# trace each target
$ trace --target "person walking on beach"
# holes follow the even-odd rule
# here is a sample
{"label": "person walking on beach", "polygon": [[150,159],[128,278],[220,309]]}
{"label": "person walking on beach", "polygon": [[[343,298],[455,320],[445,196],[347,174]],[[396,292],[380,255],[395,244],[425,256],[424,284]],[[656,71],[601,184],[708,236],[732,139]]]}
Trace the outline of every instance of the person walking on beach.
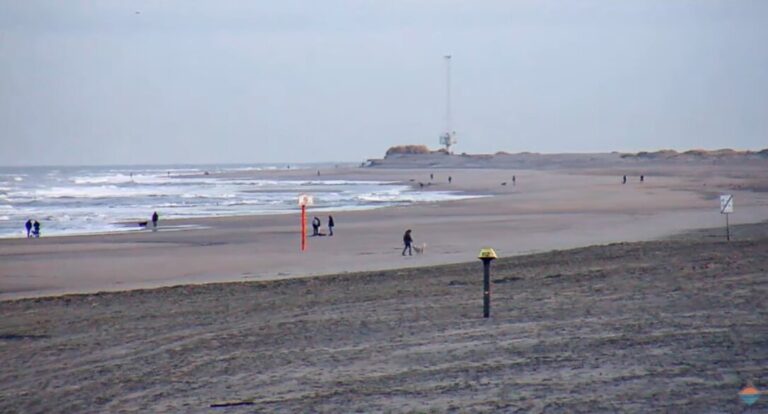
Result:
{"label": "person walking on beach", "polygon": [[333,236],[333,229],[335,225],[335,223],[333,218],[330,214],[328,217],[328,224],[329,232],[329,236]]}
{"label": "person walking on beach", "polygon": [[452,176],[449,176],[448,179],[449,185],[452,181]]}
{"label": "person walking on beach", "polygon": [[159,216],[157,212],[155,211],[152,216],[152,219],[153,229],[156,229],[158,224]]}
{"label": "person walking on beach", "polygon": [[407,229],[403,237],[404,247],[404,248],[401,255],[405,256],[406,249],[411,257],[412,253],[412,246],[413,240],[411,235],[412,229]]}
{"label": "person walking on beach", "polygon": [[622,184],[626,184],[627,178],[625,174],[623,177],[623,179]]}
{"label": "person walking on beach", "polygon": [[640,177],[640,181],[641,183],[644,182],[644,175],[641,175]]}
{"label": "person walking on beach", "polygon": [[30,219],[28,219],[25,224],[25,226],[27,234],[27,238],[31,238],[30,237],[32,226],[32,220]]}
{"label": "person walking on beach", "polygon": [[40,224],[36,219],[33,224],[34,230],[33,229],[33,234],[35,238],[39,238],[40,236]]}
{"label": "person walking on beach", "polygon": [[319,229],[321,225],[321,222],[319,218],[315,216],[313,219],[312,223],[313,231],[313,236],[319,236]]}
{"label": "person walking on beach", "polygon": [[517,184],[516,183],[516,177],[514,174],[512,178],[513,185]]}

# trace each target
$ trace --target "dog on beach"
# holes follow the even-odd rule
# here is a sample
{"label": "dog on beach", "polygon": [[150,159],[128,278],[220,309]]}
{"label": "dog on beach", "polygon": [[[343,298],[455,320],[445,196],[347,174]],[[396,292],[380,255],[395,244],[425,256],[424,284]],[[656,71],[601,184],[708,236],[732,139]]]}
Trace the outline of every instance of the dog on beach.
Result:
{"label": "dog on beach", "polygon": [[146,227],[148,225],[148,221],[141,221],[143,222],[138,222],[139,227]]}
{"label": "dog on beach", "polygon": [[424,254],[426,249],[427,245],[426,243],[423,243],[419,246],[413,246],[413,250],[418,254]]}

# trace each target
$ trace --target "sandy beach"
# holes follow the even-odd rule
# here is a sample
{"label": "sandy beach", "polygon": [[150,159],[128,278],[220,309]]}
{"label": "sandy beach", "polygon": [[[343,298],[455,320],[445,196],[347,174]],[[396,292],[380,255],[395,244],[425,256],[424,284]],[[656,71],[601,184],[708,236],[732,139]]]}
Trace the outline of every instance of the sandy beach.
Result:
{"label": "sandy beach", "polygon": [[[310,238],[308,252],[299,252],[299,214],[162,221],[159,230],[103,235],[0,240],[0,357],[6,365],[0,376],[0,411],[7,412],[450,412],[738,412],[744,409],[736,394],[748,381],[765,385],[763,368],[768,362],[766,310],[762,303],[767,290],[768,226],[768,216],[767,169],[753,166],[659,166],[640,183],[636,174],[621,184],[622,171],[611,167],[550,170],[350,168],[322,172],[325,178],[410,182],[416,191],[453,190],[481,196],[475,199],[349,212],[320,212],[321,219],[332,213],[337,222],[336,236]],[[482,319],[482,272],[476,253],[484,246],[492,246],[501,258],[494,263],[492,318]],[[724,218],[718,211],[720,193],[734,194],[737,209],[731,216],[732,242],[725,242]],[[401,237],[405,228],[412,228],[417,246],[426,243],[426,253],[402,257]],[[248,172],[271,178],[310,178],[307,171]]]}
{"label": "sandy beach", "polygon": [[6,365],[0,373],[0,412],[485,412],[538,413],[695,412],[699,413],[752,412],[765,406],[762,400],[748,410],[736,396],[747,380],[763,386],[768,355],[765,295],[768,291],[768,225],[737,226],[741,241],[723,242],[718,231],[690,233],[671,241],[624,243],[500,259],[492,265],[492,318],[482,319],[482,277],[480,261],[461,264],[261,282],[214,284],[1,302],[0,356]]}
{"label": "sandy beach", "polygon": [[[568,170],[466,169],[436,169],[342,168],[323,171],[322,179],[371,180],[403,182],[414,186],[414,191],[452,190],[483,196],[476,199],[348,212],[309,211],[309,216],[318,215],[326,226],[327,214],[333,214],[337,224],[335,237],[310,238],[308,251],[300,253],[299,214],[281,215],[161,221],[160,230],[104,235],[0,240],[0,300],[58,294],[124,290],[196,283],[268,280],[344,272],[391,269],[472,261],[480,247],[491,246],[504,256],[623,241],[654,240],[686,230],[724,226],[724,218],[719,212],[718,194],[729,193],[735,196],[736,212],[730,216],[732,224],[768,221],[768,168],[762,165],[729,165],[718,167],[704,165],[653,167],[654,174],[646,173],[645,183],[638,182],[643,165]],[[275,179],[313,179],[314,170],[250,172],[248,176]],[[400,257],[403,232],[410,227],[417,245],[427,243],[426,255]],[[621,184],[621,176],[629,171],[638,173],[630,176],[627,184]],[[422,190],[418,182],[429,183]],[[429,173],[436,175],[430,184]]]}

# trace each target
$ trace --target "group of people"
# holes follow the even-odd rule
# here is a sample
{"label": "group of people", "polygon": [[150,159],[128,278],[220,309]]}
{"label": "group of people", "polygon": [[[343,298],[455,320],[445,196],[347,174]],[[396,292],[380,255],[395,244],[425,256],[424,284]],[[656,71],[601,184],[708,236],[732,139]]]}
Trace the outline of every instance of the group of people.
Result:
{"label": "group of people", "polygon": [[[413,243],[412,230],[408,229],[404,234],[403,238],[404,248],[402,252],[403,257],[408,251],[408,255],[412,255]],[[322,224],[321,219],[314,215],[312,222],[313,232],[312,236],[326,236],[320,230]],[[333,217],[329,214],[327,227],[328,225],[329,232],[328,236],[333,236],[333,231],[335,224]]]}
{"label": "group of people", "polygon": [[[325,234],[320,232],[321,221],[316,215],[312,221],[313,232],[312,236],[324,236]],[[329,236],[333,236],[333,231],[335,224],[333,217],[330,214],[328,217],[328,222]]]}
{"label": "group of people", "polygon": [[25,225],[27,236],[27,238],[32,238],[30,237],[39,238],[40,236],[40,223],[36,220],[34,220],[28,219]]}
{"label": "group of people", "polygon": [[[627,182],[627,177],[625,174],[622,179],[622,184],[626,184]],[[641,183],[644,182],[644,175],[640,175],[639,180]]]}
{"label": "group of people", "polygon": [[[430,173],[430,181],[434,180],[434,173]],[[448,176],[448,182],[449,184],[452,183],[452,176]]]}

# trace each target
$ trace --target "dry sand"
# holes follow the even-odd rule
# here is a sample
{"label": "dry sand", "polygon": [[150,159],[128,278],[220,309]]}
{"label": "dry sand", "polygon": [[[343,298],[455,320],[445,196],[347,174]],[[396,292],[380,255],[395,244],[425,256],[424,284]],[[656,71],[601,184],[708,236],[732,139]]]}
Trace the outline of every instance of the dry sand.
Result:
{"label": "dry sand", "polygon": [[[650,240],[692,229],[722,226],[725,220],[718,212],[718,195],[724,191],[735,195],[736,213],[730,216],[734,224],[768,220],[768,193],[759,190],[768,184],[768,168],[672,166],[666,170],[656,167],[641,185],[636,174],[623,186],[619,178],[627,169],[594,169],[565,172],[555,171],[472,169],[450,170],[337,169],[323,172],[322,179],[364,179],[400,181],[411,184],[429,181],[429,172],[436,173],[435,182],[423,191],[454,190],[493,196],[487,198],[353,212],[334,212],[337,236],[311,239],[307,253],[299,253],[299,212],[292,215],[161,221],[161,230],[112,235],[0,240],[0,300],[57,294],[121,290],[191,283],[275,279],[354,271],[377,270],[471,261],[482,246],[492,246],[503,256],[612,242]],[[411,227],[417,244],[428,244],[426,256],[400,257],[402,233]],[[283,178],[317,178],[302,171],[258,173],[260,177]],[[204,227],[196,230],[174,231],[184,224]],[[326,213],[309,212],[321,216],[325,225]],[[517,176],[517,185],[511,185],[512,174]],[[453,184],[446,183],[449,175],[454,178]]]}
{"label": "dry sand", "polygon": [[[735,229],[750,239],[726,243],[715,232],[679,240],[598,246],[502,259],[493,263],[492,318],[482,319],[482,275],[479,261],[464,264],[264,282],[217,284],[0,302],[3,317],[0,329],[0,412],[230,412],[507,412],[544,413],[690,412],[694,413],[761,412],[768,402],[762,399],[747,411],[736,395],[748,380],[766,388],[765,368],[768,364],[768,312],[764,303],[768,288],[768,224]],[[250,404],[227,408],[210,408],[227,402]]]}

